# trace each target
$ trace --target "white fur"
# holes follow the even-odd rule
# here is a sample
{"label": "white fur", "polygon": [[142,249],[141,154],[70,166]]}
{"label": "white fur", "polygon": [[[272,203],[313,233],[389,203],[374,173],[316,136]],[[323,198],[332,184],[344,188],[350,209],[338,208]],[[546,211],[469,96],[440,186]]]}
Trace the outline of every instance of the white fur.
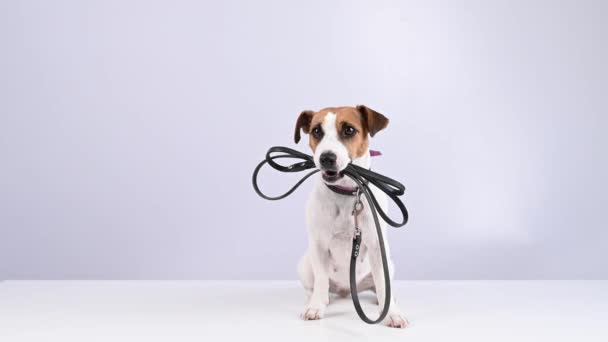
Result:
{"label": "white fur", "polygon": [[[336,194],[327,188],[319,172],[314,187],[307,203],[307,221],[309,248],[299,262],[298,273],[303,286],[309,294],[309,300],[301,316],[306,320],[321,319],[329,302],[329,293],[332,292],[344,297],[350,294],[349,275],[350,256],[354,231],[354,219],[352,215],[355,197]],[[358,258],[357,273],[358,291],[375,290],[379,304],[384,305],[384,277],[378,241],[374,223],[367,201],[363,195],[364,209],[359,220],[362,233],[362,248]],[[335,125],[336,115],[328,112],[322,124],[324,136],[315,149],[314,162],[319,165],[319,157],[323,152],[330,151],[336,154],[338,169],[343,170],[350,161],[347,148],[340,142]],[[397,306],[393,294],[390,309],[384,323],[389,326],[403,328],[409,323]],[[395,272],[386,235],[386,223],[380,218],[391,278]],[[387,196],[374,186],[370,187],[384,211],[387,207]],[[369,168],[371,159],[367,150],[363,156],[352,161],[357,165]],[[343,186],[354,187],[355,183],[346,176],[335,183]],[[372,319],[376,313],[367,313]]]}

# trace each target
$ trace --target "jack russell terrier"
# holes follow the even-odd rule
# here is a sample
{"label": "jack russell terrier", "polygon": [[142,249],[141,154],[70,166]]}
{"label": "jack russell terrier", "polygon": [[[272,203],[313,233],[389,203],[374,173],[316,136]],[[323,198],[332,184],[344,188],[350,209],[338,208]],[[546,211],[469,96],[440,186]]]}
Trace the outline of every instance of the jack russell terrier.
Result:
{"label": "jack russell terrier", "polygon": [[[336,107],[326,108],[319,111],[303,111],[299,116],[296,123],[294,139],[297,144],[301,138],[301,131],[309,135],[309,144],[314,154],[314,162],[321,171],[307,203],[307,224],[309,244],[308,249],[299,262],[298,273],[302,284],[309,296],[309,301],[301,316],[304,320],[317,320],[322,318],[329,301],[329,292],[345,297],[350,293],[349,276],[349,266],[354,229],[352,212],[355,198],[334,192],[327,185],[347,191],[356,192],[356,183],[341,173],[350,163],[366,168],[370,168],[369,138],[387,126],[389,121],[385,116],[363,105],[355,107]],[[376,292],[378,303],[384,303],[385,289],[381,255],[373,219],[366,199],[363,195],[364,209],[360,217],[360,227],[363,238],[358,261],[356,278],[358,291],[370,290]],[[390,327],[405,328],[409,323],[391,296],[390,310],[383,323]],[[394,266],[390,257],[388,241],[386,239],[386,223],[380,218],[391,280],[394,273]],[[387,196],[370,183],[370,187],[383,210],[387,210]]]}

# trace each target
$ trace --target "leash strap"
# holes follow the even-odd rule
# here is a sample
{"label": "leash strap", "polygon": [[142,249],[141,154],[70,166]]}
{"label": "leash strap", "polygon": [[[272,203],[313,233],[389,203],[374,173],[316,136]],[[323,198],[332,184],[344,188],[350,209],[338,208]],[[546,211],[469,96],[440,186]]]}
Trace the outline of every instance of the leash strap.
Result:
{"label": "leash strap", "polygon": [[[408,220],[408,211],[399,197],[405,193],[405,187],[397,181],[372,171],[350,163],[342,172],[357,184],[359,191],[356,197],[357,201],[353,213],[355,221],[355,234],[353,238],[350,266],[350,285],[351,295],[356,312],[363,321],[369,324],[374,324],[382,321],[388,313],[391,300],[391,290],[390,277],[383,236],[380,225],[379,216],[392,227],[400,227],[406,224]],[[276,146],[269,149],[264,160],[259,163],[254,170],[252,177],[252,182],[254,189],[258,195],[267,200],[280,200],[290,195],[307,179],[319,171],[314,163],[313,157],[304,153],[286,147]],[[360,198],[361,193],[365,196],[374,220],[382,261],[385,286],[385,299],[382,311],[378,318],[373,320],[366,316],[361,306],[358,296],[356,278],[356,262],[359,254],[362,237],[359,227],[358,217],[363,209],[363,203]],[[314,168],[285,193],[274,197],[266,195],[259,189],[257,178],[260,170],[266,164],[281,172],[300,172]],[[369,187],[368,183],[372,184],[387,195],[397,205],[403,218],[398,222],[392,220],[380,206]],[[285,158],[296,159],[302,161],[289,165],[281,165],[274,160]]]}

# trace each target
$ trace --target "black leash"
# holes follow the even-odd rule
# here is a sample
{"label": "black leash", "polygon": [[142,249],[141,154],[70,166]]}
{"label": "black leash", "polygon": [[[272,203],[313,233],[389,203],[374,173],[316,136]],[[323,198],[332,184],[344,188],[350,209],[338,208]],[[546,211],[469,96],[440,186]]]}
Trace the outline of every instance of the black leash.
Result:
{"label": "black leash", "polygon": [[[373,324],[380,322],[387,316],[390,305],[391,295],[390,277],[384,243],[378,215],[386,222],[393,227],[400,227],[406,224],[408,219],[407,209],[399,197],[404,194],[405,188],[402,184],[392,179],[372,171],[350,163],[342,172],[357,184],[355,209],[353,213],[355,217],[355,232],[352,249],[350,265],[350,284],[351,296],[356,310],[360,318],[366,323]],[[358,225],[358,213],[363,209],[360,194],[365,195],[373,216],[380,248],[385,282],[385,300],[383,309],[379,317],[375,320],[371,320],[365,315],[358,298],[356,279],[356,263],[362,238]],[[257,177],[260,170],[266,163],[275,169],[282,172],[299,172],[316,168],[313,157],[298,151],[285,147],[276,146],[269,149],[264,160],[258,164],[254,170],[252,180],[254,189],[258,195],[267,200],[280,200],[290,195],[308,178],[321,170],[316,169],[308,173],[284,194],[274,197],[268,196],[262,193],[257,183]],[[398,207],[402,215],[402,222],[397,222],[389,218],[379,205],[374,195],[370,189],[368,183],[373,184],[390,198]],[[274,160],[283,158],[299,159],[303,161],[288,165],[279,164]]]}

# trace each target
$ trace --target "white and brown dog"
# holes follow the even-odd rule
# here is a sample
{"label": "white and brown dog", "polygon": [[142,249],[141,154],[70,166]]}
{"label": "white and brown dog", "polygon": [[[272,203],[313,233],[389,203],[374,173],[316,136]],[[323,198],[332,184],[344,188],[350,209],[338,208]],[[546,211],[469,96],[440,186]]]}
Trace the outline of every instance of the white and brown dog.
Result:
{"label": "white and brown dog", "polygon": [[[356,189],[356,183],[341,173],[350,162],[365,168],[370,168],[369,136],[373,137],[379,131],[385,128],[389,121],[385,116],[362,105],[356,107],[338,107],[326,108],[316,112],[306,110],[300,114],[296,123],[294,140],[297,144],[300,140],[302,131],[310,135],[309,143],[314,155],[314,162],[321,171],[307,204],[307,222],[309,242],[309,248],[299,262],[298,271],[302,284],[309,294],[309,301],[301,316],[305,320],[316,320],[322,318],[331,292],[344,297],[350,293],[349,276],[349,266],[354,228],[352,212],[355,198],[336,193],[328,188],[327,184],[346,189]],[[385,293],[382,261],[373,219],[366,200],[363,196],[364,208],[360,218],[360,227],[363,239],[357,267],[357,287],[359,291],[371,290],[376,292],[378,303],[383,304]],[[384,323],[391,327],[405,328],[409,323],[396,304],[393,295],[390,308]],[[383,210],[387,209],[387,196],[372,185],[371,189]],[[394,266],[390,256],[386,234],[383,233],[391,279],[394,273]],[[383,232],[386,232],[386,223],[380,218]]]}

